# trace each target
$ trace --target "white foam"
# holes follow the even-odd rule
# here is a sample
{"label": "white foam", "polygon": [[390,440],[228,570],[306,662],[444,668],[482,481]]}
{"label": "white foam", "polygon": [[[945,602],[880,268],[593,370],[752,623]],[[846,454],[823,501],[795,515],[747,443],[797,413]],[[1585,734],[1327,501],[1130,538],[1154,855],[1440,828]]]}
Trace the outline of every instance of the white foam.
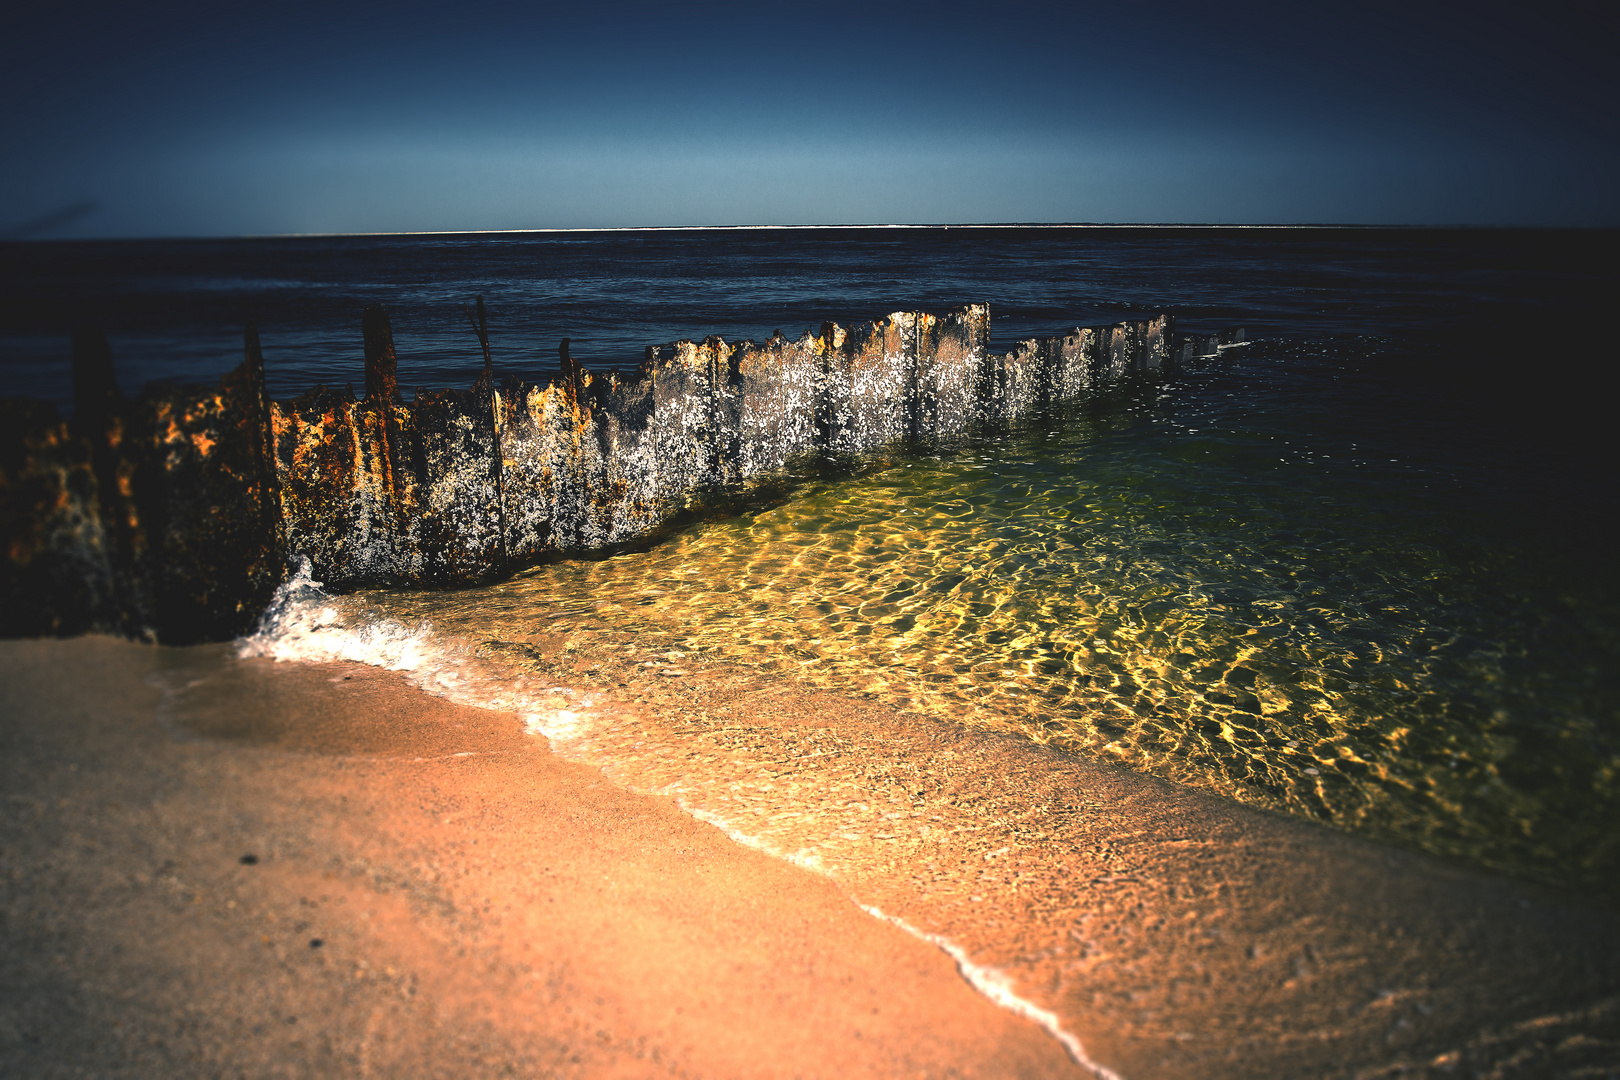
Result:
{"label": "white foam", "polygon": [[1121,1076],[1087,1056],[1079,1039],[1064,1029],[1056,1015],[1017,995],[1003,972],[972,963],[962,949],[944,937],[928,933],[873,906],[862,904],[857,905],[871,915],[936,946],[952,958],[963,978],[981,994],[1003,1008],[1037,1024],[1061,1044],[1076,1064],[1090,1071],[1100,1080],[1124,1080]]}
{"label": "white foam", "polygon": [[[1119,1074],[1088,1057],[1080,1040],[1065,1029],[1057,1015],[1018,995],[1004,972],[973,963],[963,949],[945,937],[927,932],[899,918],[851,897],[851,901],[868,914],[940,949],[954,961],[960,974],[975,990],[998,1006],[1038,1025],[1061,1045],[1075,1064],[1089,1071],[1100,1080],[1124,1080]],[[809,851],[785,853],[738,827],[728,817],[691,805],[675,794],[675,801],[690,815],[719,829],[735,841],[823,876],[831,876],[818,857]]]}
{"label": "white foam", "polygon": [[574,697],[574,690],[556,686],[529,692],[526,680],[509,678],[507,673],[480,657],[475,646],[439,635],[426,620],[414,626],[357,612],[324,591],[305,558],[293,578],[280,586],[253,634],[236,643],[239,658],[262,657],[282,661],[326,663],[346,660],[401,673],[417,689],[464,705],[513,711],[524,717],[526,728],[559,744],[580,737],[588,731],[590,715],[581,708],[560,709],[548,707],[543,698],[553,696]]}
{"label": "white foam", "polygon": [[318,662],[354,661],[394,671],[425,672],[446,659],[442,643],[435,640],[429,623],[410,628],[394,620],[353,623],[322,588],[322,583],[312,579],[310,561],[305,558],[294,577],[278,588],[253,634],[237,642],[238,657],[266,657],[280,660]]}

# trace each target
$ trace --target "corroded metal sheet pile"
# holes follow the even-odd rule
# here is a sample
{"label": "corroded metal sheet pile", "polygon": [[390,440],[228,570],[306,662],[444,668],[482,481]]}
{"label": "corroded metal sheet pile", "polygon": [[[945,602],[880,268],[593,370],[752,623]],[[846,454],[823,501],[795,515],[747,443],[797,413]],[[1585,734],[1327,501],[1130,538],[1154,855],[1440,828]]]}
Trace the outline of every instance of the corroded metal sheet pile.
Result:
{"label": "corroded metal sheet pile", "polygon": [[9,634],[70,633],[95,629],[180,642],[229,637],[251,623],[286,571],[277,480],[272,464],[269,409],[256,333],[248,329],[245,362],[213,389],[157,387],[133,403],[118,398],[104,335],[84,330],[74,335],[76,416],[71,424],[60,422],[50,407],[23,399],[0,399],[0,532],[7,554],[0,566],[0,631]]}
{"label": "corroded metal sheet pile", "polygon": [[366,395],[317,388],[290,402],[268,401],[257,334],[247,328],[244,362],[214,389],[161,387],[128,401],[118,395],[104,336],[92,329],[75,333],[75,418],[66,424],[41,402],[0,401],[0,530],[7,556],[0,568],[0,633],[11,635],[105,630],[175,642],[228,638],[248,629],[292,564],[308,557],[317,578],[338,589],[370,584],[461,585],[494,579],[554,553],[593,550],[645,538],[693,504],[791,474],[798,462],[857,455],[1027,416],[1134,371],[1158,371],[1241,338],[1241,330],[1208,337],[1174,334],[1168,315],[1079,330],[1062,337],[1022,341],[1006,354],[989,352],[989,308],[971,305],[945,315],[902,312],[857,328],[828,324],[799,338],[729,344],[716,337],[648,349],[644,364],[627,376],[586,373],[563,349],[561,374],[544,386],[512,379],[496,384],[486,345],[485,371],[471,390],[418,390],[409,404],[399,395],[392,335],[381,307],[365,312]]}

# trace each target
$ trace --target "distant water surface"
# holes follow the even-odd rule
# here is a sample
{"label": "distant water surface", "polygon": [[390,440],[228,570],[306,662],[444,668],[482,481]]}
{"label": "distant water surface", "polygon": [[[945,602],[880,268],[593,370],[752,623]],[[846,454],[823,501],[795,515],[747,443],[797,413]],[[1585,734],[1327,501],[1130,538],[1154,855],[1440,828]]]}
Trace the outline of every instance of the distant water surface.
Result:
{"label": "distant water surface", "polygon": [[479,293],[488,304],[495,359],[503,372],[534,376],[555,370],[558,342],[565,336],[588,366],[634,366],[646,345],[716,334],[730,340],[799,334],[828,320],[857,324],[902,308],[939,311],[973,301],[991,304],[995,338],[1003,343],[1146,312],[1168,311],[1195,329],[1242,323],[1262,337],[1477,335],[1485,345],[1546,321],[1592,321],[1612,305],[1616,243],[1614,231],[950,227],[925,229],[698,230],[0,244],[0,368],[9,392],[70,403],[68,327],[77,320],[98,320],[109,336],[126,394],[155,378],[209,382],[240,360],[242,323],[252,321],[262,333],[272,395],[292,397],[319,383],[363,385],[359,313],[369,304],[386,304],[392,313],[403,387],[470,383],[483,359],[461,309]]}

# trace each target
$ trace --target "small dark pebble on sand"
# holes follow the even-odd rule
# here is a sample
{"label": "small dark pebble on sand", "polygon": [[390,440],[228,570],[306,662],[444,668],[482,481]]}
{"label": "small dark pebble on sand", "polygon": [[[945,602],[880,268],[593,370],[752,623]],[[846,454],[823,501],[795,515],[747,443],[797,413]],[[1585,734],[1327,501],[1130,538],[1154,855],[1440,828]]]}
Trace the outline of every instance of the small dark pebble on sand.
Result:
{"label": "small dark pebble on sand", "polygon": [[245,865],[256,865],[259,860],[255,854],[243,854],[239,860],[240,864]]}

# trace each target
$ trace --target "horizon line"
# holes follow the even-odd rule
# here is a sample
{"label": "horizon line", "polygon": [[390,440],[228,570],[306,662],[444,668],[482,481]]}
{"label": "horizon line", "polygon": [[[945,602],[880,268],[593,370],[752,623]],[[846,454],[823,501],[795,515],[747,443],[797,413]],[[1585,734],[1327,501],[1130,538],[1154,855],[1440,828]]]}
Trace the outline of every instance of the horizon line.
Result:
{"label": "horizon line", "polygon": [[1424,230],[1605,230],[1618,226],[1581,225],[1472,224],[1468,223],[1434,224],[1391,223],[1379,224],[1320,222],[1276,223],[1123,222],[980,222],[972,223],[874,223],[626,226],[600,227],[548,227],[497,229],[460,229],[173,235],[25,238],[0,241],[10,243],[53,243],[197,240],[257,240],[266,239],[532,235],[592,233],[754,231],[876,230],[897,229],[938,230],[965,229],[1035,229],[1294,230],[1298,229],[1419,231]]}

